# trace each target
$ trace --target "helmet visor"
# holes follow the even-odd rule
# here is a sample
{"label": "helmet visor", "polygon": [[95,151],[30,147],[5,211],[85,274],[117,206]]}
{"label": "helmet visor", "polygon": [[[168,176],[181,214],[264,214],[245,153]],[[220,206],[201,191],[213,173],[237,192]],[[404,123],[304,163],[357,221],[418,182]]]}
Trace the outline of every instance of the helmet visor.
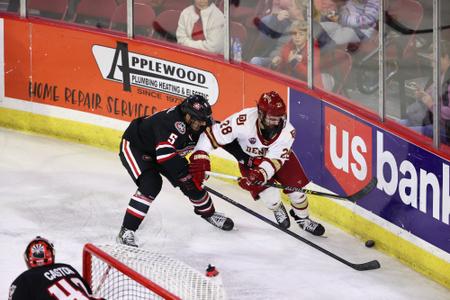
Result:
{"label": "helmet visor", "polygon": [[202,130],[206,129],[207,125],[206,121],[196,120],[198,119],[193,118],[190,124],[192,130],[197,131],[204,131]]}
{"label": "helmet visor", "polygon": [[284,117],[286,116],[275,116],[267,114],[262,118],[263,127],[270,128],[277,127],[281,124],[284,124],[286,118]]}

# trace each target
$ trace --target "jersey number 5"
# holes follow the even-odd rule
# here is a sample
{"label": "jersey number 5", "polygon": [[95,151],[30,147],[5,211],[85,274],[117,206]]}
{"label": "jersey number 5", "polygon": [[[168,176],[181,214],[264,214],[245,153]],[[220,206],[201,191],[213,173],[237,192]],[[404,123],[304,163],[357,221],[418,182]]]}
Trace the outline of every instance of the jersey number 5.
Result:
{"label": "jersey number 5", "polygon": [[176,134],[172,133],[171,133],[168,139],[168,142],[173,145],[174,145],[175,142],[178,137]]}

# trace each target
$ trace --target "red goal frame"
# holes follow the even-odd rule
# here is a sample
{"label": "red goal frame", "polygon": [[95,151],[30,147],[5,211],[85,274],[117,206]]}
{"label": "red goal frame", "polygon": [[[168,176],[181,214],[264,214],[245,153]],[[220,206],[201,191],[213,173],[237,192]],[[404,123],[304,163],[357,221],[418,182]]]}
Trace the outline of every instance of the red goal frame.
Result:
{"label": "red goal frame", "polygon": [[143,286],[147,288],[156,294],[166,299],[175,300],[182,300],[180,298],[148,279],[111,256],[94,245],[89,243],[84,246],[83,251],[83,277],[91,287],[92,282],[91,273],[92,259],[92,255],[103,261],[110,266],[114,268]]}

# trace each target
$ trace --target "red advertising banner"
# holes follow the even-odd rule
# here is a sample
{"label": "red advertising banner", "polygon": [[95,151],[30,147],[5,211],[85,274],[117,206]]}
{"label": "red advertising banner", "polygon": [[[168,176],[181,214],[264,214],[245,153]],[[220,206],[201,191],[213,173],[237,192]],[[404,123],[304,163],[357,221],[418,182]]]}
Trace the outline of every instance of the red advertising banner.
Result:
{"label": "red advertising banner", "polygon": [[372,177],[372,128],[360,122],[357,118],[346,116],[327,106],[324,106],[324,124],[325,130],[324,145],[325,167],[333,176],[348,195],[356,192],[363,186],[367,185]]}
{"label": "red advertising banner", "polygon": [[260,95],[269,87],[286,96],[286,86],[275,86],[269,81],[257,76],[247,76],[245,94],[247,98],[243,100],[243,71],[238,67],[202,56],[167,47],[85,31],[42,24],[29,24],[19,21],[5,19],[5,96],[13,98],[47,104],[96,114],[122,120],[130,120],[142,115],[148,115],[175,105],[182,99],[191,94],[203,94],[213,106],[214,117],[220,120],[246,106],[253,106]]}

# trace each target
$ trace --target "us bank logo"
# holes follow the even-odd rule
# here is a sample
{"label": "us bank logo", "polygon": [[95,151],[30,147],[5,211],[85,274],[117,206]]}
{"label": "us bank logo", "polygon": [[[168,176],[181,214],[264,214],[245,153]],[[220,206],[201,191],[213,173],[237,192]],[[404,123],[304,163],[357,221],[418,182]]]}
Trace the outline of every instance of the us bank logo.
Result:
{"label": "us bank logo", "polygon": [[325,127],[324,144],[325,166],[348,195],[356,192],[366,185],[372,179],[372,128],[329,107],[325,107]]}
{"label": "us bank logo", "polygon": [[118,42],[116,48],[112,48],[96,45],[91,48],[100,71],[104,79],[122,83],[124,91],[131,91],[132,86],[154,90],[184,98],[194,94],[199,94],[207,98],[211,106],[217,101],[218,95],[218,82],[212,73],[180,64],[128,51],[128,44],[120,42]]}

